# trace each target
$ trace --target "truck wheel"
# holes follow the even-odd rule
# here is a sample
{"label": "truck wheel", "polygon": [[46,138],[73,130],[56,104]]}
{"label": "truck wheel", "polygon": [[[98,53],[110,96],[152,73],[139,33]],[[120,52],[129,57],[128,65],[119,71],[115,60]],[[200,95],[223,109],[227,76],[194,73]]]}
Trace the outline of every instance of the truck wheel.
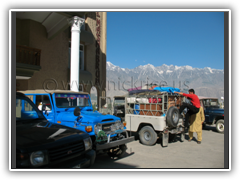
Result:
{"label": "truck wheel", "polygon": [[172,128],[176,127],[179,121],[179,109],[178,111],[177,107],[173,106],[169,108],[167,114],[166,118],[168,127]]}
{"label": "truck wheel", "polygon": [[224,133],[224,120],[220,119],[222,120],[218,120],[216,124],[216,130],[220,133]]}
{"label": "truck wheel", "polygon": [[155,144],[157,140],[157,135],[155,131],[154,131],[152,127],[148,126],[144,126],[140,131],[139,133],[139,137],[142,144],[150,146]]}
{"label": "truck wheel", "polygon": [[116,157],[119,158],[122,158],[124,155],[126,151],[127,147],[125,144],[123,145],[118,146],[120,147],[111,148],[110,151],[109,149],[107,154],[111,157],[114,158]]}

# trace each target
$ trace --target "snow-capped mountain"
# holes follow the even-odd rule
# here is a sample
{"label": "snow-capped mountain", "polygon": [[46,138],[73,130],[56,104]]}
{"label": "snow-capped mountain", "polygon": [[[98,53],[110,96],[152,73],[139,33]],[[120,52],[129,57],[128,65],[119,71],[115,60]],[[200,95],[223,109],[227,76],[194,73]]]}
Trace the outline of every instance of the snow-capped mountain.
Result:
{"label": "snow-capped mountain", "polygon": [[179,88],[183,91],[193,87],[199,96],[203,96],[220,97],[224,96],[224,70],[213,69],[209,67],[202,68],[194,68],[188,65],[184,66],[167,65],[165,64],[156,67],[151,64],[141,65],[133,69],[123,68],[114,65],[110,62],[107,62],[106,66],[107,70],[107,96],[111,96],[125,94],[127,93],[126,89],[133,88],[147,84],[151,84],[151,83],[164,86],[169,86]]}

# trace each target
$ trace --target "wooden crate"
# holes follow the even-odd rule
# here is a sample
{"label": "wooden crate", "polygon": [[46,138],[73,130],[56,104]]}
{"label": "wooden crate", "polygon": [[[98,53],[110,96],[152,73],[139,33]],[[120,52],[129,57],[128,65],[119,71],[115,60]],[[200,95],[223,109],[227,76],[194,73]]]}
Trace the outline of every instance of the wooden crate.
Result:
{"label": "wooden crate", "polygon": [[168,109],[173,106],[177,106],[176,105],[175,101],[168,101]]}
{"label": "wooden crate", "polygon": [[177,108],[179,109],[182,104],[182,97],[178,97],[176,103]]}
{"label": "wooden crate", "polygon": [[182,97],[176,96],[169,96],[168,99],[168,110],[171,106],[175,106],[179,109],[182,103]]}
{"label": "wooden crate", "polygon": [[140,110],[139,108],[140,114],[141,115],[156,116],[161,116],[163,113],[159,110],[162,110],[162,105],[158,104],[140,104]]}

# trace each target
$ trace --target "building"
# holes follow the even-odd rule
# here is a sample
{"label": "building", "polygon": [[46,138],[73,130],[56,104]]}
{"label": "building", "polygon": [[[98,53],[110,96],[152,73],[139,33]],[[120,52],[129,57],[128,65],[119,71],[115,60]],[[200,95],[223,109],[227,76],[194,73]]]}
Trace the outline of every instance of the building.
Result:
{"label": "building", "polygon": [[57,12],[37,11],[33,12],[29,11],[25,12],[20,11],[12,12],[12,13],[16,18],[16,90],[23,90],[46,89],[48,90],[59,89],[71,89],[72,85],[70,81],[71,67],[71,48],[72,34],[71,30],[74,23],[71,24],[71,20],[75,17],[83,18],[83,22],[80,33],[80,44],[77,48],[79,51],[79,90],[90,93],[91,88],[95,87],[97,90],[97,97],[101,96],[106,97],[106,16],[106,12]]}

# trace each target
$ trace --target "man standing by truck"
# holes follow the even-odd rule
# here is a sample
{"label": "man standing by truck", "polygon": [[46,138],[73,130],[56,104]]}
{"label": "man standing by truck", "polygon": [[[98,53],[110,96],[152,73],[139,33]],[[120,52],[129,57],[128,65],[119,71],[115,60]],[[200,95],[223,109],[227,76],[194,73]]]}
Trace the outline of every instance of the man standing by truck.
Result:
{"label": "man standing by truck", "polygon": [[200,107],[199,112],[196,114],[191,115],[190,118],[189,136],[189,140],[187,141],[191,142],[193,137],[193,132],[196,132],[197,134],[197,144],[201,144],[202,138],[202,125],[205,120],[205,117],[203,107]]}
{"label": "man standing by truck", "polygon": [[181,114],[185,108],[187,108],[187,112],[185,116],[185,127],[189,126],[188,125],[189,120],[189,116],[190,116],[199,112],[200,105],[200,101],[198,97],[195,93],[194,89],[189,89],[189,94],[184,93],[180,92],[173,92],[181,95],[182,95],[188,98],[189,100],[190,98],[191,103],[192,104],[183,102],[181,106],[180,105],[179,114]]}

